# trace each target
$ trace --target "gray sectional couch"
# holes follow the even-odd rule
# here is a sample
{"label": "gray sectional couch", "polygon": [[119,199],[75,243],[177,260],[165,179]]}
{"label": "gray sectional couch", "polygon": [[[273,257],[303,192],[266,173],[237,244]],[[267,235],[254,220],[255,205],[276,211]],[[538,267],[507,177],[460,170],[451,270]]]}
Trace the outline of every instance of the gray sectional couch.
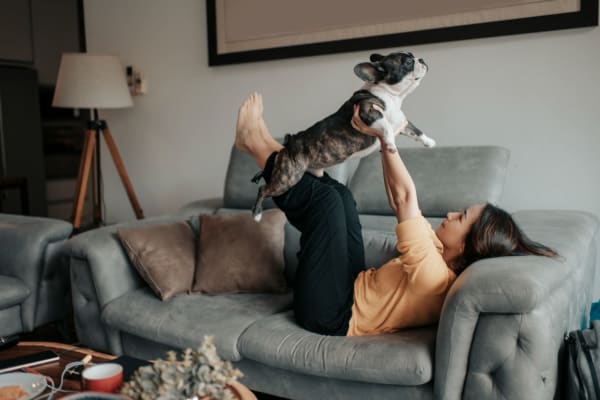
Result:
{"label": "gray sectional couch", "polygon": [[[290,307],[293,294],[181,295],[162,303],[134,271],[115,235],[118,226],[111,226],[78,235],[68,242],[76,328],[81,343],[99,350],[145,358],[163,357],[167,350],[198,346],[204,335],[214,335],[219,354],[244,372],[243,382],[252,389],[291,399],[553,399],[559,388],[560,351],[564,334],[586,323],[590,303],[598,297],[598,218],[584,211],[515,211],[515,217],[530,237],[556,249],[562,256],[561,260],[529,256],[482,260],[465,271],[455,282],[446,299],[439,324],[371,337],[329,337],[306,332],[295,323]],[[473,203],[500,201],[509,158],[508,150],[497,147],[480,146],[401,149],[401,153],[416,183],[423,213],[435,227],[448,211],[460,210]],[[394,218],[391,214],[383,187],[379,153],[360,160],[352,160],[328,171],[351,189],[356,199],[362,223],[368,266],[377,266],[395,255]],[[257,186],[249,182],[257,169],[250,157],[233,150],[230,159],[223,198],[190,203],[174,214],[120,225],[127,227],[186,220],[197,230],[199,213],[249,212],[256,195]],[[288,224],[285,235],[286,278],[294,280],[299,233]]]}

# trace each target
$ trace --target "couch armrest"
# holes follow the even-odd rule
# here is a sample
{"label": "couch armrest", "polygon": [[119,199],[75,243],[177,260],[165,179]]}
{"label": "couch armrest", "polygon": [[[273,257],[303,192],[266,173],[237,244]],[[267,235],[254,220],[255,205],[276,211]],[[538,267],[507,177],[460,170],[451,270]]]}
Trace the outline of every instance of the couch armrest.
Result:
{"label": "couch armrest", "polygon": [[0,275],[12,276],[21,280],[30,290],[31,294],[22,304],[22,314],[23,330],[28,331],[34,330],[40,284],[44,278],[44,267],[46,262],[54,262],[55,253],[48,254],[47,250],[50,244],[62,242],[68,238],[72,231],[72,225],[67,222],[48,218],[6,214],[0,214]]}
{"label": "couch armrest", "polygon": [[120,335],[102,321],[102,310],[111,301],[127,293],[145,285],[145,283],[131,264],[116,234],[117,230],[122,227],[132,228],[188,220],[182,216],[162,216],[138,221],[114,225],[88,231],[75,236],[66,243],[65,248],[70,258],[71,278],[75,323],[79,339],[87,346],[117,354],[121,353]]}
{"label": "couch armrest", "polygon": [[[511,338],[515,344],[526,334],[534,341],[554,343],[568,330],[580,328],[594,297],[598,248],[598,218],[588,213],[571,211],[527,211],[514,214],[521,227],[532,239],[553,247],[562,256],[556,259],[530,256],[489,259],[477,262],[464,271],[451,288],[444,304],[438,330],[436,346],[435,399],[460,399],[473,390],[468,385],[470,376],[481,372],[472,370],[484,357],[486,365],[494,367],[488,378],[489,396],[478,398],[500,398],[502,394],[500,387],[517,387],[521,395],[517,398],[525,398],[541,388],[537,386],[548,377],[523,381],[522,376],[542,369],[553,378],[547,381],[554,386],[550,392],[554,393],[556,381],[552,371],[556,371],[558,355],[549,348],[532,345],[519,350],[527,355],[527,368],[502,352],[475,353],[475,343],[504,343]],[[513,373],[503,374],[501,383],[496,378],[504,368],[514,369]],[[508,317],[520,322],[506,332]],[[537,365],[530,360],[544,360],[544,354],[550,354],[551,358]],[[553,323],[528,323],[537,318],[544,322],[544,316]],[[506,360],[513,360],[515,365],[507,366]],[[522,373],[514,373],[522,367]]]}
{"label": "couch armrest", "polygon": [[130,228],[167,223],[178,221],[187,221],[187,218],[180,216],[163,216],[127,223],[113,225],[85,232],[70,239],[66,245],[67,252],[71,258],[85,261],[84,265],[89,268],[98,303],[101,308],[114,299],[145,284],[132,266],[116,235],[117,229],[124,227]]}

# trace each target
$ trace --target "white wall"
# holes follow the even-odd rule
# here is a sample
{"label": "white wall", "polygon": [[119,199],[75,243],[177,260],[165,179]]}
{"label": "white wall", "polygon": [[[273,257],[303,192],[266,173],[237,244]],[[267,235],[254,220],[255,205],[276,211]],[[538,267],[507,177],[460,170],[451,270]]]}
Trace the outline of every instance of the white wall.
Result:
{"label": "white wall", "polygon": [[[85,19],[88,51],[113,53],[120,56],[123,63],[136,65],[148,78],[149,94],[134,99],[134,108],[102,112],[109,123],[146,216],[161,215],[195,199],[221,196],[239,103],[253,90],[262,92],[265,102],[265,118],[274,136],[300,130],[332,112],[361,84],[351,71],[355,64],[368,58],[368,51],[208,68],[205,2],[200,0],[85,0]],[[588,210],[600,216],[600,28],[582,28],[569,30],[406,47],[428,62],[431,70],[419,89],[406,100],[404,108],[410,119],[442,145],[500,145],[511,149],[511,160],[504,195],[500,205],[511,211],[528,208],[562,208]],[[134,215],[108,154],[104,148],[104,183],[108,222],[133,219]]]}

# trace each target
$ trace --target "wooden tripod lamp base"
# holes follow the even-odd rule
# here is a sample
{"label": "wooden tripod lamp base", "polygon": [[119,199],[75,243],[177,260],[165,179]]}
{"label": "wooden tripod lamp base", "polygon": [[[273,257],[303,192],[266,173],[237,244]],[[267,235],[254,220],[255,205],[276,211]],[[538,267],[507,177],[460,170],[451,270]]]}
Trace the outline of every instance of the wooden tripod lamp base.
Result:
{"label": "wooden tripod lamp base", "polygon": [[106,122],[103,120],[97,120],[90,123],[90,129],[86,130],[82,154],[79,169],[74,203],[72,216],[73,226],[76,230],[80,228],[83,208],[92,162],[94,151],[99,144],[97,140],[100,136],[97,132],[101,132],[104,138],[127,194],[137,219],[143,219],[144,215],[124,165]]}

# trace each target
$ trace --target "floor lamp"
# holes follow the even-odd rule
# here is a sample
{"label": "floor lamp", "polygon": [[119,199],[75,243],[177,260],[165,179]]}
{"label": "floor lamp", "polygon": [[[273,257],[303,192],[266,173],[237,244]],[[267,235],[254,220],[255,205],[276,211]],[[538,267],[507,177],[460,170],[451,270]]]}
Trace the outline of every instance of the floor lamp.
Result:
{"label": "floor lamp", "polygon": [[102,193],[100,161],[100,137],[102,133],[136,216],[139,219],[144,218],[142,210],[115,143],[105,120],[99,119],[98,109],[105,109],[131,107],[133,103],[126,81],[125,71],[122,67],[118,58],[110,55],[97,55],[85,53],[66,53],[62,55],[52,106],[56,107],[82,109],[90,109],[90,120],[86,129],[84,143],[79,168],[75,197],[72,214],[73,227],[77,231],[81,225],[81,220],[86,191],[93,159],[95,160],[94,167],[93,193],[94,213],[94,225],[103,225],[102,206]]}

